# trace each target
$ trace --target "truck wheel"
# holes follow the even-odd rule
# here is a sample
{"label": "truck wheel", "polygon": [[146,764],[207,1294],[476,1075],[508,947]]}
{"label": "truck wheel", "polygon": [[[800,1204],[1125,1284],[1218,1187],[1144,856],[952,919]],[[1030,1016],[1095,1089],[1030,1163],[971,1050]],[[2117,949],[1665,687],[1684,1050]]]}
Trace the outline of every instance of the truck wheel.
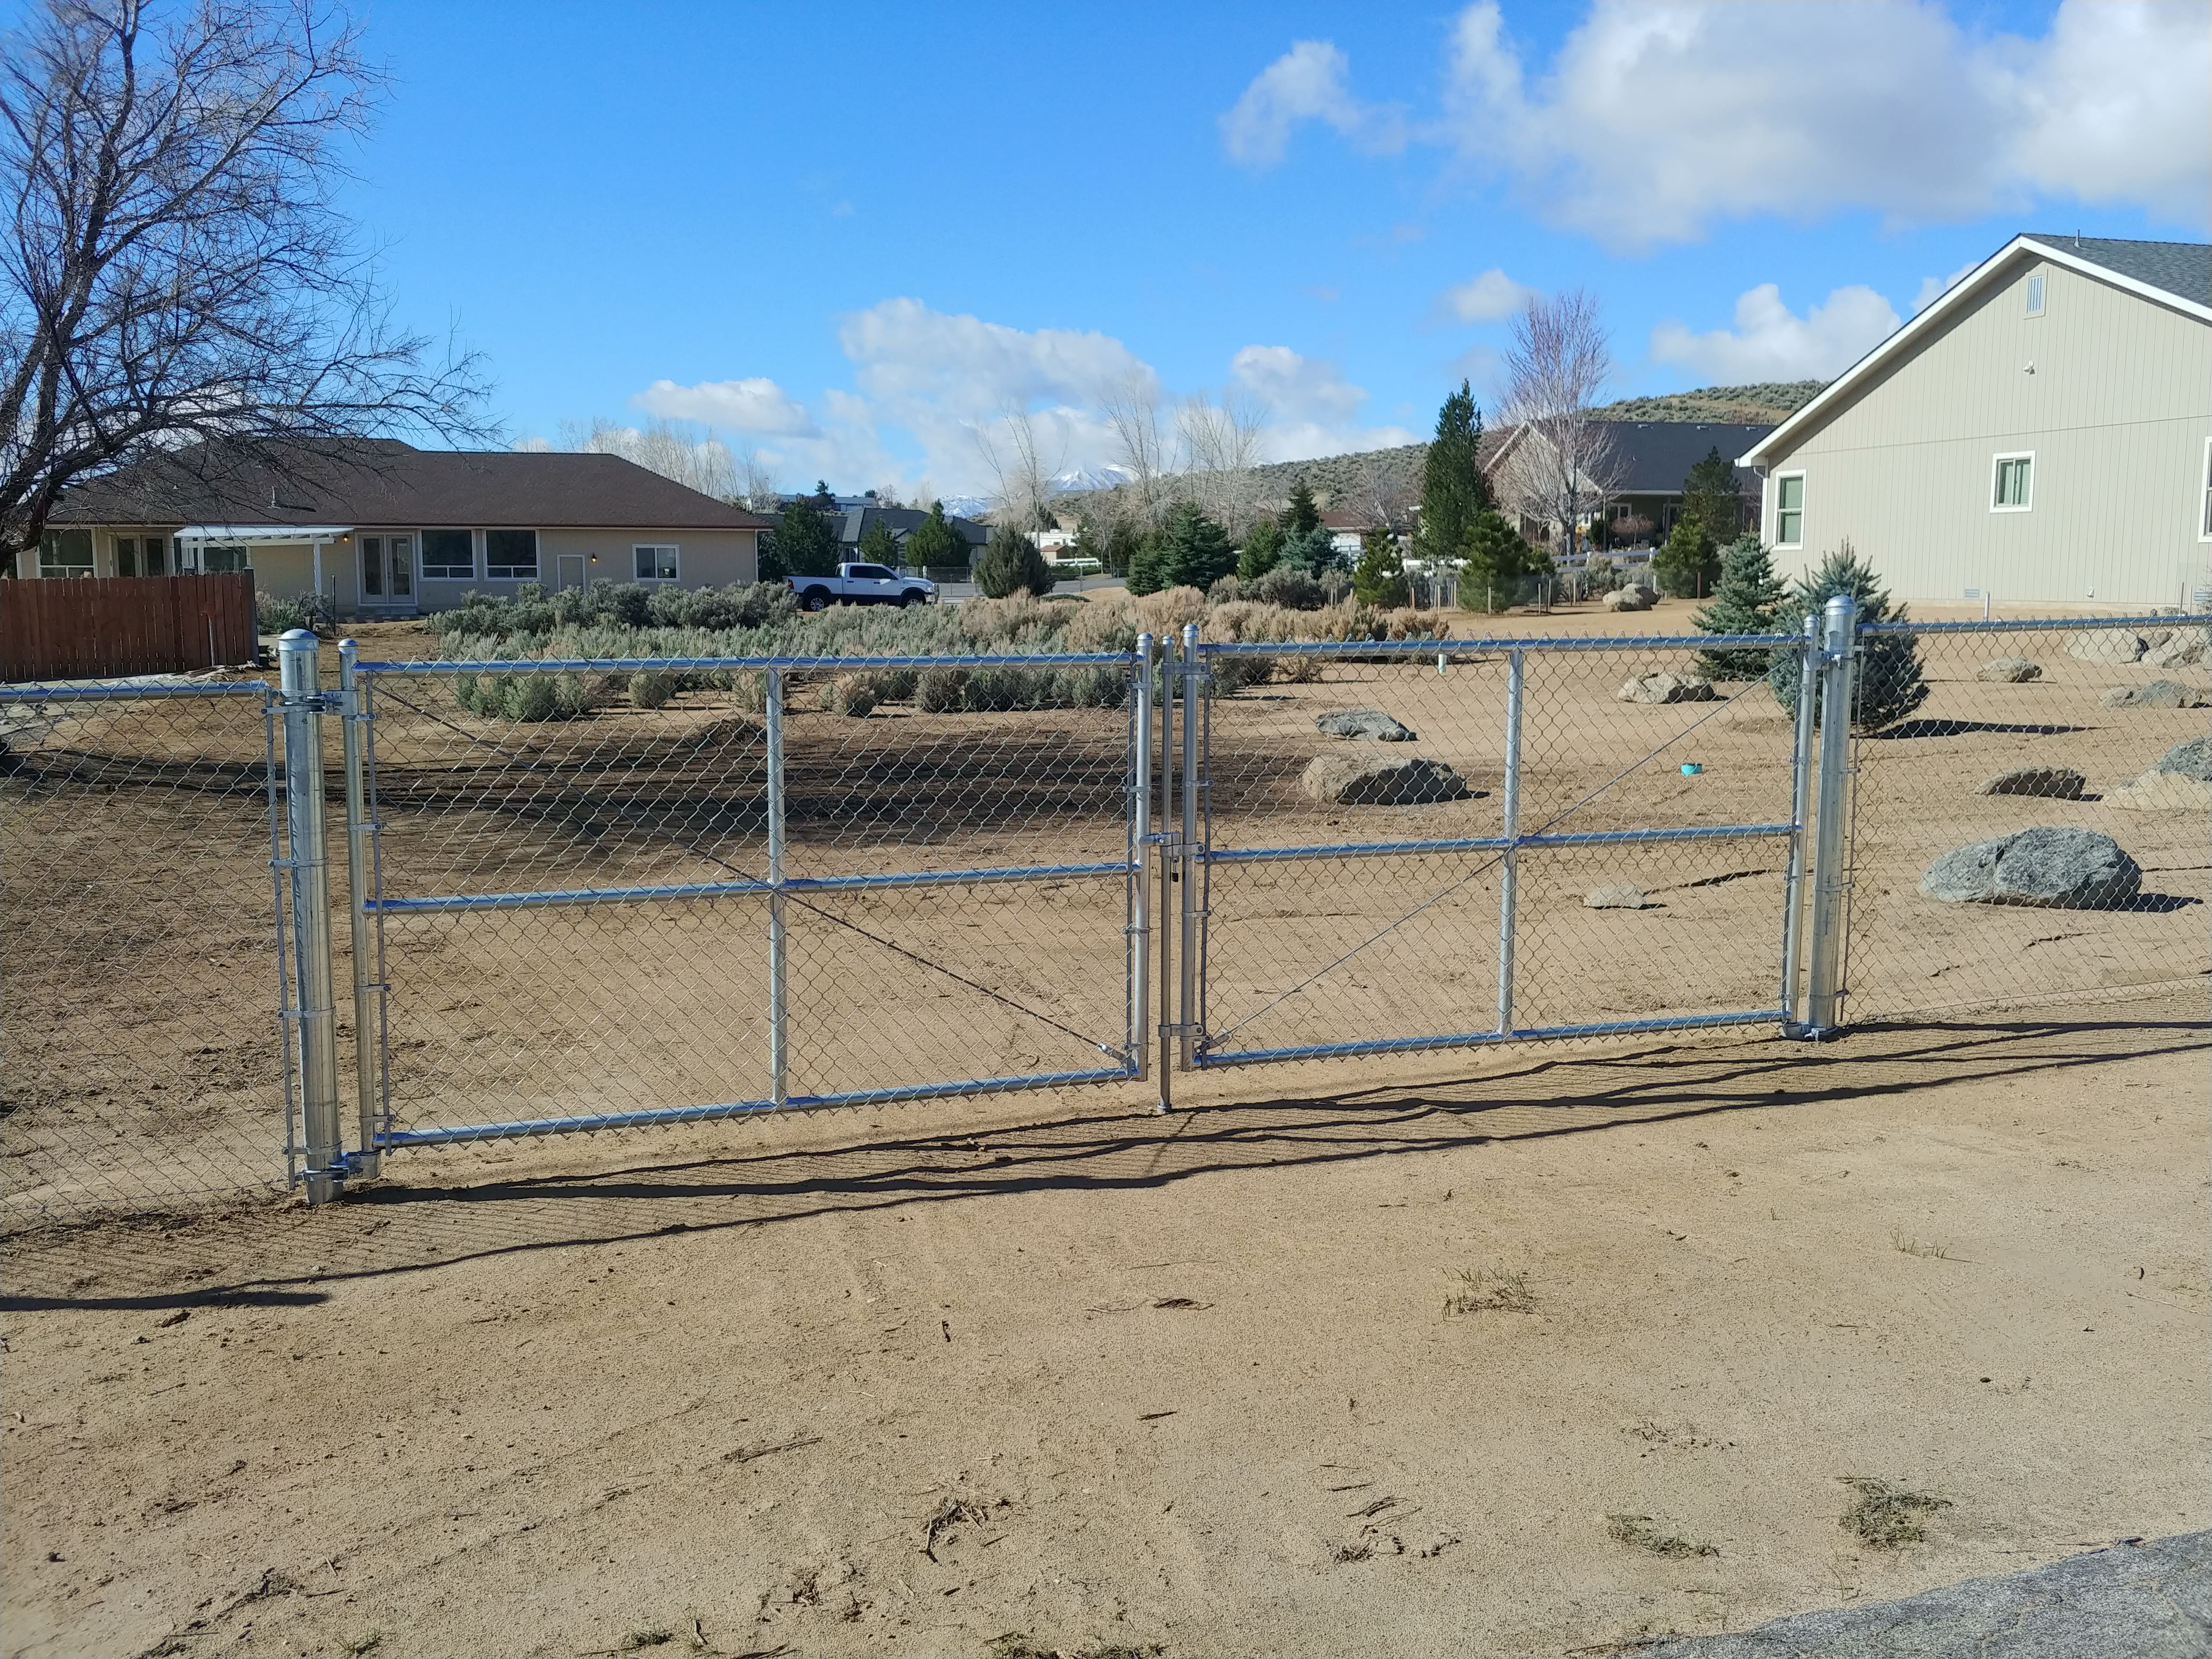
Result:
{"label": "truck wheel", "polygon": [[896,602],[901,608],[927,603],[927,595],[921,591],[909,589],[902,592]]}
{"label": "truck wheel", "polygon": [[801,608],[811,612],[823,611],[830,604],[831,596],[828,589],[815,586],[805,590],[801,596]]}

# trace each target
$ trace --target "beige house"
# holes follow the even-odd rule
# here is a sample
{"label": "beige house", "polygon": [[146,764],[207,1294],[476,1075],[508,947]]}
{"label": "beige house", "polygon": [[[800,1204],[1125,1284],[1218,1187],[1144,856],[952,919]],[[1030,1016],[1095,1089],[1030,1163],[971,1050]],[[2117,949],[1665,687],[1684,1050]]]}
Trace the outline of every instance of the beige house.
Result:
{"label": "beige house", "polygon": [[1795,575],[1848,539],[1899,599],[2133,607],[2212,605],[2212,246],[2021,234],[1977,268],[1741,457],[1760,475],[1762,532],[1783,574]]}
{"label": "beige house", "polygon": [[550,592],[602,580],[692,588],[757,580],[759,535],[773,523],[611,455],[557,453],[426,451],[382,440],[258,447],[249,453],[201,444],[115,470],[70,489],[53,514],[40,549],[18,556],[19,578],[164,574],[250,568],[258,590],[289,599],[319,593],[340,617],[406,616],[453,606],[469,591],[507,594],[532,581]]}

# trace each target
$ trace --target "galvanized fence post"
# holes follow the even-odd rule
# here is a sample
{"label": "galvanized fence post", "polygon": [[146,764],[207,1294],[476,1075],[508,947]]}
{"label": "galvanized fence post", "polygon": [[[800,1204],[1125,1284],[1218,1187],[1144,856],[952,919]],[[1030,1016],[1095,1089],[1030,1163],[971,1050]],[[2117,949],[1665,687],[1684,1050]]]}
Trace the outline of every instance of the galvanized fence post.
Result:
{"label": "galvanized fence post", "polygon": [[381,977],[369,911],[369,849],[373,811],[367,794],[365,744],[368,717],[364,693],[356,674],[357,644],[350,637],[339,641],[341,714],[349,882],[349,941],[352,976],[358,1134],[352,1172],[365,1178],[379,1174],[380,1101],[377,1035],[381,1024],[375,1001]]}
{"label": "galvanized fence post", "polygon": [[1811,802],[1817,685],[1816,670],[1820,659],[1822,618],[1810,615],[1804,618],[1802,643],[1798,647],[1797,705],[1795,715],[1792,775],[1791,831],[1787,856],[1780,999],[1784,1034],[1796,1035],[1798,1024],[1801,960],[1805,906],[1803,887],[1807,848],[1806,833]]}
{"label": "galvanized fence post", "polygon": [[1152,949],[1149,860],[1152,856],[1152,775],[1153,696],[1156,641],[1152,633],[1140,633],[1135,645],[1135,683],[1133,699],[1129,822],[1130,884],[1127,1036],[1132,1075],[1140,1082],[1151,1074],[1146,1028],[1149,1001],[1149,972]]}
{"label": "galvanized fence post", "polygon": [[1160,715],[1158,833],[1158,926],[1157,945],[1158,992],[1157,1109],[1164,1113],[1172,1109],[1173,1038],[1176,1024],[1174,1007],[1176,952],[1174,918],[1181,853],[1180,838],[1174,817],[1175,727],[1181,673],[1172,640],[1161,641],[1162,674],[1159,703]]}
{"label": "galvanized fence post", "polygon": [[1848,888],[1846,823],[1857,624],[1856,601],[1844,593],[1828,599],[1823,617],[1820,746],[1814,866],[1814,898],[1805,1034],[1816,1039],[1832,1034],[1840,1025],[1844,909]]}
{"label": "galvanized fence post", "polygon": [[1502,835],[1506,843],[1501,857],[1501,884],[1497,995],[1497,1032],[1502,1037],[1512,1030],[1517,908],[1517,852],[1522,716],[1525,662],[1523,650],[1516,646],[1509,652],[1505,743],[1502,799]]}
{"label": "galvanized fence post", "polygon": [[289,864],[290,876],[307,1164],[304,1180],[309,1204],[321,1204],[339,1194],[346,1173],[340,1134],[321,732],[322,703],[315,635],[301,628],[288,631],[279,640],[280,686],[283,696]]}
{"label": "galvanized fence post", "polygon": [[1180,1064],[1187,1071],[1194,1064],[1199,993],[1200,868],[1197,863],[1199,769],[1197,720],[1194,717],[1194,703],[1203,697],[1197,623],[1185,624],[1182,641],[1183,714],[1180,737],[1182,750],[1181,844],[1178,853],[1182,879],[1180,987],[1181,994],[1177,1018]]}
{"label": "galvanized fence post", "polygon": [[777,1109],[786,1106],[788,1097],[788,1057],[786,994],[787,951],[784,881],[786,789],[783,717],[785,696],[784,670],[773,665],[765,671],[765,716],[768,775],[767,877],[769,886],[769,1063],[772,1101]]}

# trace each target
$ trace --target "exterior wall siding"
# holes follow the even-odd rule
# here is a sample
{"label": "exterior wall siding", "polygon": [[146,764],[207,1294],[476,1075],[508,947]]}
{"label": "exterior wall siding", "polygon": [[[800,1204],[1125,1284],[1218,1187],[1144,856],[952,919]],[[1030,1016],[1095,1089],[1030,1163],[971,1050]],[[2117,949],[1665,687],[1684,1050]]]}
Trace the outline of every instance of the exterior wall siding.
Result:
{"label": "exterior wall siding", "polygon": [[[1764,487],[1763,532],[1774,540],[1777,474],[1804,472],[1802,549],[1777,549],[1777,568],[1796,575],[1847,539],[1900,599],[1959,600],[1972,590],[2002,602],[2171,605],[2205,586],[2212,544],[2201,539],[2206,440],[2212,435],[2212,325],[2073,270],[2024,259],[2005,282],[1769,464]],[[1991,511],[1994,458],[2009,453],[2033,453],[2032,506],[2025,512]],[[2047,278],[2044,314],[2026,315],[2026,282],[2036,273]]]}

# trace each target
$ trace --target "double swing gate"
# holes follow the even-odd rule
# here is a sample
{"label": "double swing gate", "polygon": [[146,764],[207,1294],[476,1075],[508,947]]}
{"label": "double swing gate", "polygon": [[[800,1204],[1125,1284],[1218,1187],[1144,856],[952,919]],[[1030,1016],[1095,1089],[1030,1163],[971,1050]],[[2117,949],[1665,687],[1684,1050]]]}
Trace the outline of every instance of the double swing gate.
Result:
{"label": "double swing gate", "polygon": [[[301,1176],[312,1200],[413,1148],[1016,1090],[1150,1080],[1166,1109],[1179,1071],[1762,1022],[1816,1036],[1838,1023],[1847,726],[1819,721],[1823,696],[1848,705],[1854,629],[1846,600],[1815,634],[1731,640],[1731,648],[1792,659],[1795,718],[1768,695],[1711,697],[1688,663],[1706,640],[1567,638],[1294,644],[1140,640],[1126,653],[1006,657],[375,663],[342,645],[337,691],[319,691],[311,635],[283,641],[285,752],[319,756],[337,724],[344,823],[326,828],[319,769],[291,769],[285,804]],[[349,926],[337,940],[319,848],[343,843]],[[337,995],[350,964],[354,1066],[343,1076]],[[1625,709],[1615,690],[1625,667],[1651,689]]]}

